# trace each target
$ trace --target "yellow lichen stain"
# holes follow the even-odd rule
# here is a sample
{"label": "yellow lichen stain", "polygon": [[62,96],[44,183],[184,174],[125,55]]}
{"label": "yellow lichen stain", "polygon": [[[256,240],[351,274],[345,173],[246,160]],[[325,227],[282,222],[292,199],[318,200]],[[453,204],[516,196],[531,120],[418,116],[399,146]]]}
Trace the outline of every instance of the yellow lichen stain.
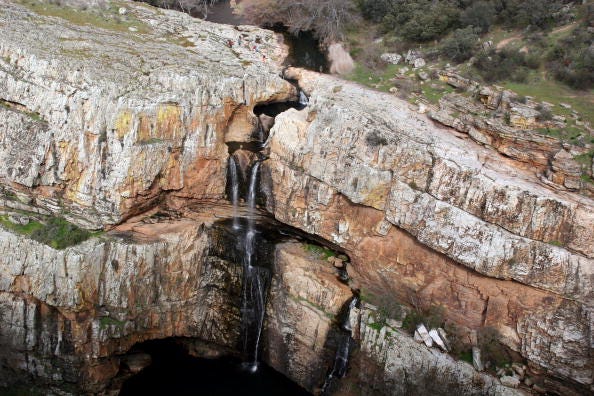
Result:
{"label": "yellow lichen stain", "polygon": [[179,158],[180,157],[178,152],[176,152],[170,155],[162,177],[160,181],[160,185],[164,190],[179,189],[183,188],[183,182],[182,175]]}
{"label": "yellow lichen stain", "polygon": [[151,117],[143,113],[139,114],[139,123],[137,133],[137,142],[141,143],[150,142],[154,137],[154,127],[152,122]]}
{"label": "yellow lichen stain", "polygon": [[180,106],[176,104],[164,104],[159,106],[157,110],[156,135],[154,138],[158,138],[166,140],[175,140],[181,138],[183,133],[182,110]]}
{"label": "yellow lichen stain", "polygon": [[448,76],[444,75],[439,75],[439,80],[443,82],[446,82],[446,84],[449,80]]}
{"label": "yellow lichen stain", "polygon": [[69,181],[75,180],[80,177],[80,173],[78,157],[78,150],[75,149],[71,150],[68,143],[64,142],[64,145],[59,144],[60,153],[62,158],[68,158],[64,167],[64,174],[60,177],[64,180]]}
{"label": "yellow lichen stain", "polygon": [[370,190],[362,191],[364,198],[362,203],[377,209],[382,210],[385,208],[387,198],[389,191],[389,184],[382,184]]}
{"label": "yellow lichen stain", "polygon": [[68,159],[64,168],[64,173],[61,177],[68,182],[64,195],[66,199],[76,203],[83,204],[83,202],[78,199],[78,193],[83,189],[83,185],[85,181],[85,176],[84,178],[85,171],[82,165],[79,161],[77,149],[68,150],[69,146],[64,146],[64,151],[70,151]]}
{"label": "yellow lichen stain", "polygon": [[129,110],[124,110],[117,116],[115,125],[116,135],[119,140],[123,139],[125,136],[131,129],[133,118],[133,113]]}
{"label": "yellow lichen stain", "polygon": [[536,120],[532,118],[528,118],[520,116],[512,116],[511,121],[510,119],[510,124],[515,127],[524,130],[531,129],[537,126],[537,124]]}

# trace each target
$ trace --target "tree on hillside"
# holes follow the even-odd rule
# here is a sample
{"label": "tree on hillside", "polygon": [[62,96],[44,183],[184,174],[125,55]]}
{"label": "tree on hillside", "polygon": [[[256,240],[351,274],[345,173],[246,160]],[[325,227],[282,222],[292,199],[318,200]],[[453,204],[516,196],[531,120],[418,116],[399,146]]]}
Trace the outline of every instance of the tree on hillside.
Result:
{"label": "tree on hillside", "polygon": [[326,44],[341,40],[346,26],[353,20],[356,9],[352,0],[243,0],[240,4],[242,15],[253,24],[268,26],[276,24],[281,24],[287,27],[290,32],[295,34],[301,31],[313,31],[318,38]]}
{"label": "tree on hillside", "polygon": [[210,7],[220,0],[142,0],[154,6],[162,8],[173,9],[179,10],[193,15],[200,14],[206,18]]}
{"label": "tree on hillside", "polygon": [[493,3],[486,1],[479,1],[472,4],[462,12],[460,20],[463,26],[474,26],[481,33],[485,33],[488,31],[494,20],[496,15]]}

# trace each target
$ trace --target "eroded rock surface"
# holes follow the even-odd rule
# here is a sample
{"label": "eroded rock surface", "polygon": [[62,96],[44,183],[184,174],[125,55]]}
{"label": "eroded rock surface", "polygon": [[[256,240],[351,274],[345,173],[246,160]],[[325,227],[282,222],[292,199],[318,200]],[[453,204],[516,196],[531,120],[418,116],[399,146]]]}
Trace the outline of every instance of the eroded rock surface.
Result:
{"label": "eroded rock surface", "polygon": [[213,240],[202,222],[186,220],[172,223],[139,226],[135,231],[117,232],[89,240],[79,245],[59,251],[22,236],[0,230],[0,251],[3,257],[0,278],[0,339],[3,348],[0,357],[0,387],[31,376],[35,383],[45,383],[66,390],[70,388],[75,392],[97,392],[105,390],[120,370],[120,359],[134,344],[150,339],[173,337],[193,337],[223,348],[235,348],[239,334],[239,302],[241,290],[241,267],[212,254]]}
{"label": "eroded rock surface", "polygon": [[[354,267],[369,289],[388,289],[405,301],[420,297],[425,303],[446,306],[451,317],[470,328],[491,324],[498,328],[510,346],[559,377],[575,380],[589,388],[593,381],[592,345],[594,260],[594,204],[591,199],[558,191],[539,182],[538,175],[521,165],[446,129],[438,127],[425,117],[409,110],[401,100],[332,78],[290,68],[288,76],[297,80],[309,96],[310,106],[302,111],[290,110],[277,116],[270,138],[270,158],[266,163],[272,182],[268,209],[280,220],[333,241],[346,249],[354,260]],[[571,337],[536,325],[538,316],[556,311],[575,332]],[[576,352],[547,359],[551,343]]]}
{"label": "eroded rock surface", "polygon": [[382,325],[379,329],[375,326],[376,308],[372,306],[364,306],[357,315],[355,332],[362,348],[353,358],[351,374],[340,385],[339,391],[348,394],[356,390],[357,394],[366,395],[446,394],[483,395],[504,396],[521,395],[522,393],[504,386],[492,377],[476,371],[469,363],[454,360],[450,356],[435,349],[429,349],[413,340],[408,334],[404,334],[400,329]]}
{"label": "eroded rock surface", "polygon": [[[448,318],[468,329],[495,326],[510,347],[551,378],[550,390],[563,381],[590,393],[593,389],[594,265],[594,202],[589,198],[559,189],[529,165],[542,162],[537,141],[529,141],[536,160],[523,161],[515,145],[513,160],[475,142],[487,138],[458,133],[408,109],[408,103],[329,76],[292,69],[285,76],[297,80],[310,99],[307,109],[285,111],[275,118],[261,175],[267,210],[281,221],[340,246],[350,257],[349,273],[362,289],[403,303],[445,306]],[[4,211],[59,214],[87,228],[110,227],[155,206],[186,208],[189,201],[214,202],[224,198],[229,142],[250,140],[257,123],[252,110],[256,104],[297,99],[296,88],[280,77],[283,50],[270,31],[244,27],[234,28],[196,20],[179,13],[127,2],[127,26],[81,24],[67,14],[58,16],[10,1],[0,10],[0,160],[1,204]],[[49,383],[63,382],[93,393],[106,388],[120,370],[120,357],[139,341],[167,337],[194,337],[224,348],[236,347],[240,269],[214,252],[222,249],[208,237],[209,218],[126,228],[60,251],[6,231],[0,231],[0,303],[3,380],[22,372]],[[268,338],[267,360],[310,390],[322,374],[312,370],[332,358],[332,319],[350,295],[348,288],[333,279],[331,264],[304,257],[300,247],[289,245],[277,251],[266,331]],[[497,383],[434,351],[421,350],[404,333],[385,334],[365,324],[369,318],[362,313],[358,336],[363,345],[360,366],[369,368],[367,379],[395,383],[397,393],[419,384],[400,381],[400,376],[414,373],[427,380],[428,367],[472,393],[501,391]],[[567,171],[568,157],[560,150],[551,166]],[[255,154],[237,152],[247,165]]]}
{"label": "eroded rock surface", "polygon": [[[4,3],[0,20],[3,26],[0,39],[0,99],[5,106],[0,106],[0,158],[10,165],[0,170],[3,183],[25,193],[31,206],[57,212],[65,208],[77,222],[98,228],[105,224],[114,224],[152,204],[166,191],[174,191],[181,196],[197,199],[220,199],[224,193],[226,157],[225,134],[235,135],[239,126],[255,124],[256,116],[248,114],[256,103],[292,98],[296,95],[295,88],[281,78],[279,61],[284,57],[283,49],[277,42],[273,32],[250,27],[238,28],[201,21],[179,12],[157,9],[130,1],[126,17],[132,20],[138,31],[122,30],[114,20],[104,28],[90,14],[88,23],[80,23],[75,14],[84,11],[40,3],[32,9],[65,17],[39,15],[15,0]],[[258,41],[258,50],[248,49],[248,44]],[[56,206],[48,201],[60,201]]]}

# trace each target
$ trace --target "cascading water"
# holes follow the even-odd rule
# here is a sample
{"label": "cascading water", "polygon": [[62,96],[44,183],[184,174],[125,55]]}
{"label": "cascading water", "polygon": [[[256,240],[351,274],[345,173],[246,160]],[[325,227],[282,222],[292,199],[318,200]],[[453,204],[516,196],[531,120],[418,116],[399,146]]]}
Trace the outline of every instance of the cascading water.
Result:
{"label": "cascading water", "polygon": [[236,230],[240,229],[239,222],[238,214],[239,194],[239,182],[237,168],[237,163],[234,156],[230,156],[228,165],[229,171],[229,181],[231,185],[230,197],[233,207],[233,229]]}
{"label": "cascading water", "polygon": [[245,366],[250,372],[255,372],[258,367],[258,358],[261,334],[263,325],[265,312],[266,296],[271,274],[267,268],[257,266],[254,259],[256,254],[257,232],[255,225],[255,216],[256,200],[260,162],[256,161],[251,168],[246,200],[248,211],[245,233],[239,236],[238,241],[243,252],[243,279],[242,302],[242,325],[243,347],[246,360]]}
{"label": "cascading water", "polygon": [[339,379],[344,377],[348,366],[349,356],[352,340],[352,329],[350,321],[351,311],[355,307],[359,300],[357,296],[354,296],[351,300],[343,318],[340,328],[341,332],[339,336],[338,345],[332,369],[328,375],[322,387],[321,392],[322,395],[328,394],[329,388],[334,378]]}
{"label": "cascading water", "polygon": [[299,93],[299,104],[304,107],[308,105],[309,104],[309,100],[308,98],[303,91],[300,90]]}

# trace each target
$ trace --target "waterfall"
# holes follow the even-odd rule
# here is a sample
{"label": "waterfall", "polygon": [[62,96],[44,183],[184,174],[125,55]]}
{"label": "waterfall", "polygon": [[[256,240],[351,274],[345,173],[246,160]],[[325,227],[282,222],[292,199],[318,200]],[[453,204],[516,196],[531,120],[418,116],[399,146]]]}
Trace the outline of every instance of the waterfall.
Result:
{"label": "waterfall", "polygon": [[308,105],[309,104],[309,100],[308,98],[303,91],[300,90],[299,93],[299,104],[304,107]]}
{"label": "waterfall", "polygon": [[266,268],[257,266],[254,262],[254,258],[257,239],[254,219],[260,162],[256,161],[250,170],[250,177],[246,200],[248,208],[248,215],[246,231],[243,237],[243,268],[244,272],[242,298],[242,307],[243,345],[247,360],[246,366],[250,372],[256,372],[258,365],[258,357],[262,327],[264,321],[266,298],[266,293],[270,277],[270,271]]}
{"label": "waterfall", "polygon": [[255,203],[257,191],[258,172],[259,170],[260,162],[256,161],[252,167],[251,170],[250,178],[247,195],[248,217],[248,224],[244,241],[244,250],[248,268],[252,266],[252,259],[254,252],[255,242],[254,244],[255,230],[255,224],[254,220],[255,212]]}
{"label": "waterfall", "polygon": [[340,326],[341,332],[339,336],[338,344],[332,369],[328,375],[322,387],[321,392],[322,395],[327,394],[329,387],[334,379],[338,379],[342,378],[346,375],[346,371],[348,367],[349,356],[352,340],[352,329],[350,321],[351,312],[358,302],[358,297],[354,296],[351,300]]}
{"label": "waterfall", "polygon": [[230,196],[233,207],[233,229],[238,231],[239,227],[238,209],[239,197],[239,182],[237,168],[237,164],[234,156],[230,156],[228,165],[229,171],[229,181],[231,184],[231,196]]}

